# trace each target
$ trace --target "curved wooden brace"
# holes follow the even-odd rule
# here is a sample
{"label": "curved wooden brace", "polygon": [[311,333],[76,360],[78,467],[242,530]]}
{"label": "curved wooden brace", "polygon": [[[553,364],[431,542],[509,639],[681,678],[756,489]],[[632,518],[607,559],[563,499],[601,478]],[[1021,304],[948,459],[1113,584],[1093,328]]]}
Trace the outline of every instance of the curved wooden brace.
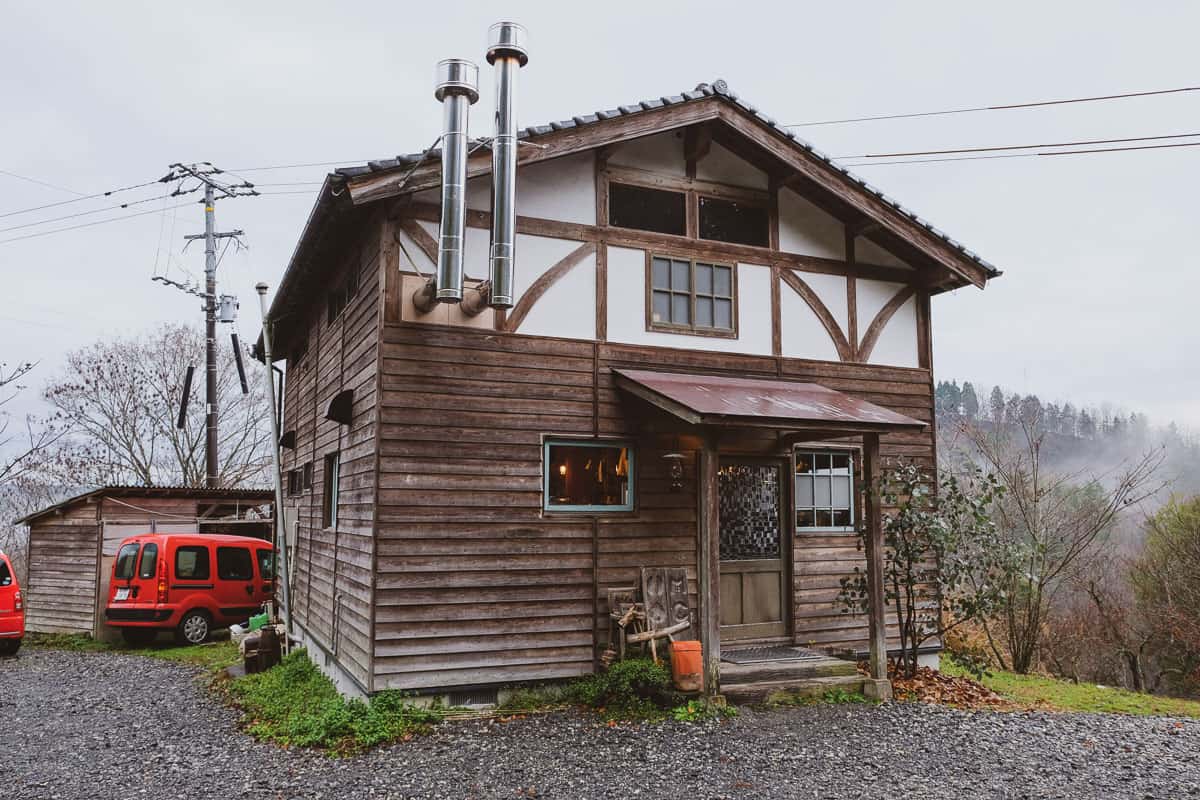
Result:
{"label": "curved wooden brace", "polygon": [[809,306],[824,326],[834,344],[840,359],[847,362],[854,360],[854,350],[833,315],[812,289],[797,275],[791,270],[785,268],[780,270],[780,275],[783,281],[797,293]]}
{"label": "curved wooden brace", "polygon": [[[398,226],[417,246],[421,251],[432,263],[436,271],[438,260],[438,244],[432,237],[414,218],[406,217],[398,220]],[[414,269],[418,269],[414,263]]]}
{"label": "curved wooden brace", "polygon": [[858,361],[866,363],[883,330],[897,310],[915,294],[915,287],[907,286],[898,291],[883,307],[874,318],[863,337],[858,349]]}
{"label": "curved wooden brace", "polygon": [[554,284],[585,258],[596,251],[596,243],[589,242],[582,245],[568,254],[539,276],[525,292],[505,320],[503,330],[510,332],[515,332],[536,303]]}

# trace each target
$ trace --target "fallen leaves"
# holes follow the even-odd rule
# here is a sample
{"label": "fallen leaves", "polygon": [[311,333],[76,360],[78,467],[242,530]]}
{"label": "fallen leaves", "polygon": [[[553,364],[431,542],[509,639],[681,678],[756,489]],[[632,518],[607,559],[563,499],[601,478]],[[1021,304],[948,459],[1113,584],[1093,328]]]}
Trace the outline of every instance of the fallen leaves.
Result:
{"label": "fallen leaves", "polygon": [[[919,667],[912,678],[897,676],[894,663],[889,663],[889,674],[892,684],[894,697],[898,700],[931,703],[967,709],[1015,710],[1021,707],[1002,697],[984,685],[967,677],[954,676],[926,667]],[[859,664],[860,671],[866,672],[866,664]]]}

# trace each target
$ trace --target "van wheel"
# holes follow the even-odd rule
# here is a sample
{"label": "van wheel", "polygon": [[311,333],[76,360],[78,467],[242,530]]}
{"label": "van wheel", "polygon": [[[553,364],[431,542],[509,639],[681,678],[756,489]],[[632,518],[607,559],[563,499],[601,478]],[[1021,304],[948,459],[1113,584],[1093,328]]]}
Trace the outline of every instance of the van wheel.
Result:
{"label": "van wheel", "polygon": [[185,613],[176,630],[176,638],[179,644],[183,645],[204,643],[209,638],[211,625],[209,617],[205,611],[196,610]]}
{"label": "van wheel", "polygon": [[144,647],[153,643],[157,637],[157,629],[136,627],[123,627],[121,631],[122,638],[127,645],[134,647]]}
{"label": "van wheel", "polygon": [[12,657],[17,655],[22,640],[18,639],[0,641],[0,656]]}

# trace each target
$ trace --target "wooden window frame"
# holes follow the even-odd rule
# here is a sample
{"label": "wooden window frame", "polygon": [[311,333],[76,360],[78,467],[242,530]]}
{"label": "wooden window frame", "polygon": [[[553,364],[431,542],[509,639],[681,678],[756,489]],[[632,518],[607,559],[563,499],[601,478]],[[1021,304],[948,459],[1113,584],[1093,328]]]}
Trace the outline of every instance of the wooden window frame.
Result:
{"label": "wooden window frame", "polygon": [[340,498],[340,452],[334,451],[325,455],[323,465],[323,487],[321,512],[322,516],[322,527],[327,530],[331,529],[336,530],[338,522],[338,506]]}
{"label": "wooden window frame", "polygon": [[[647,249],[646,253],[645,266],[645,323],[647,332],[670,333],[718,338],[735,339],[739,338],[739,308],[738,263],[721,261],[688,254],[673,254],[665,251]],[[669,322],[656,322],[653,318],[653,262],[655,258],[689,262],[691,275],[690,286],[691,310],[690,314],[691,324],[685,325]],[[704,327],[696,325],[696,289],[695,272],[697,263],[731,269],[731,328]]]}
{"label": "wooden window frame", "polygon": [[[587,514],[614,514],[627,515],[635,512],[637,508],[637,456],[633,442],[626,440],[593,439],[560,437],[546,437],[542,443],[542,514],[552,515],[561,513],[570,515]],[[550,449],[555,446],[605,448],[625,448],[627,452],[628,465],[628,502],[618,505],[549,505],[551,472],[550,467]]]}
{"label": "wooden window frame", "polygon": [[[830,533],[852,533],[857,531],[859,526],[858,515],[861,509],[858,496],[859,488],[859,471],[862,465],[862,453],[860,448],[812,445],[794,446],[791,457],[790,479],[792,484],[790,492],[791,498],[792,529],[795,535]],[[849,504],[850,524],[846,526],[801,526],[799,520],[799,496],[796,486],[796,459],[800,454],[819,455],[846,455],[849,460],[849,475],[850,481]],[[834,510],[832,504],[828,507],[819,507],[815,503],[811,506],[805,506],[817,510]]]}

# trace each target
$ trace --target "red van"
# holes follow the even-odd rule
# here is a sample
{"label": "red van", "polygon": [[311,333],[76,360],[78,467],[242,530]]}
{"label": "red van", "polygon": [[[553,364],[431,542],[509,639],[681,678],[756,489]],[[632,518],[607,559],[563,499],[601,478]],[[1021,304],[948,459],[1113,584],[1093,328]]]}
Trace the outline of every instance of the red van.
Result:
{"label": "red van", "polygon": [[21,645],[25,630],[24,612],[22,595],[15,571],[9,559],[4,553],[0,551],[0,656],[15,656]]}
{"label": "red van", "polygon": [[113,564],[105,615],[107,624],[119,628],[127,644],[142,645],[152,642],[161,630],[171,630],[180,644],[200,644],[208,639],[213,629],[243,621],[260,611],[263,603],[271,599],[274,587],[274,552],[271,543],[250,537],[189,534],[145,534],[124,539]]}

